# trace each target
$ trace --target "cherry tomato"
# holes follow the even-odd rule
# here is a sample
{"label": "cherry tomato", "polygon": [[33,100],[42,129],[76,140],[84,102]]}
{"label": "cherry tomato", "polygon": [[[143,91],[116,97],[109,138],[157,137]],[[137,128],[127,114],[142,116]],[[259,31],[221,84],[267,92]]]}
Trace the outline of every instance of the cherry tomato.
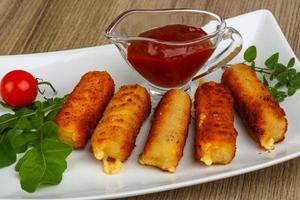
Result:
{"label": "cherry tomato", "polygon": [[37,95],[38,88],[37,82],[34,76],[33,76],[28,72],[21,70],[14,70],[8,73],[2,78],[0,86],[0,90],[3,101],[7,104],[15,108],[19,108],[30,104],[34,101]]}

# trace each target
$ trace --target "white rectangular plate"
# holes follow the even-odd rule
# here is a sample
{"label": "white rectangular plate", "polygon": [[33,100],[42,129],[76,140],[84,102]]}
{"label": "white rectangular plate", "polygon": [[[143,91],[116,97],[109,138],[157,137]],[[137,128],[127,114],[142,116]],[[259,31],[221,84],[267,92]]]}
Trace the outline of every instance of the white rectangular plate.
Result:
{"label": "white rectangular plate", "polygon": [[[262,152],[257,145],[247,134],[238,117],[235,118],[235,126],[238,131],[237,148],[236,156],[231,164],[220,166],[206,166],[193,160],[193,144],[194,124],[190,123],[190,130],[183,156],[175,174],[163,172],[154,168],[139,165],[137,161],[138,155],[142,150],[147,134],[151,117],[144,123],[136,142],[136,147],[129,159],[125,164],[121,173],[114,175],[107,175],[102,172],[100,162],[96,160],[90,152],[88,147],[84,150],[74,151],[68,159],[68,167],[60,185],[40,188],[33,194],[25,193],[20,187],[18,175],[12,166],[0,170],[0,198],[11,199],[101,199],[125,197],[166,190],[203,183],[253,171],[283,162],[296,157],[300,155],[300,125],[299,121],[300,99],[300,91],[293,96],[284,101],[281,105],[285,110],[289,123],[287,135],[284,141],[276,145],[276,149],[270,153]],[[69,93],[85,72],[92,70],[107,70],[112,76],[115,81],[117,88],[121,85],[132,83],[144,83],[143,79],[129,68],[113,45],[106,45],[97,47],[66,51],[26,55],[8,56],[0,56],[0,77],[12,69],[24,69],[31,72],[35,77],[39,77],[51,82],[59,91],[59,96]],[[272,14],[264,9],[229,19],[226,24],[237,29],[244,38],[244,48],[254,44],[258,49],[258,64],[262,65],[265,58],[276,52],[280,52],[280,61],[285,62],[290,58],[295,56]],[[220,81],[221,70],[204,79]],[[242,53],[234,59],[233,63],[242,61]],[[299,71],[299,62],[296,58],[296,65]],[[6,111],[1,110],[1,115]]]}

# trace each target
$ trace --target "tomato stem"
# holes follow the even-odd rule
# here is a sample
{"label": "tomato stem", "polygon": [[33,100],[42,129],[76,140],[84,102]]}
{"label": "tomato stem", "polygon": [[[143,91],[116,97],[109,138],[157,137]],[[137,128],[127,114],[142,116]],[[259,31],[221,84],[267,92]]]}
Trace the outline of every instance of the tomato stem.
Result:
{"label": "tomato stem", "polygon": [[[38,78],[36,78],[38,86],[41,85],[46,85],[50,87],[56,96],[57,92],[56,89],[54,87],[50,82],[44,81],[42,79]],[[45,90],[41,91],[43,90],[40,90],[39,86],[38,88],[38,92],[43,95],[45,92]]]}
{"label": "tomato stem", "polygon": [[38,86],[38,92],[42,95],[44,95],[45,91],[45,90],[42,91]]}
{"label": "tomato stem", "polygon": [[255,69],[256,72],[258,72],[271,75],[273,73],[260,69]]}

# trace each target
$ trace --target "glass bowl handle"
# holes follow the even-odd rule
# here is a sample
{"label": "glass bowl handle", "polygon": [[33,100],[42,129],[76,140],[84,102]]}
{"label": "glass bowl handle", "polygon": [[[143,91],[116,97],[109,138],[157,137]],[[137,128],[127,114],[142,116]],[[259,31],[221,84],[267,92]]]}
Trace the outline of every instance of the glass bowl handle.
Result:
{"label": "glass bowl handle", "polygon": [[242,47],[242,38],[239,32],[233,28],[229,27],[227,27],[224,32],[222,36],[222,40],[225,40],[230,39],[231,41],[229,45],[223,50],[213,58],[208,61],[200,70],[201,74],[197,75],[192,79],[193,81],[198,79],[220,68],[225,65],[229,62],[241,51]]}

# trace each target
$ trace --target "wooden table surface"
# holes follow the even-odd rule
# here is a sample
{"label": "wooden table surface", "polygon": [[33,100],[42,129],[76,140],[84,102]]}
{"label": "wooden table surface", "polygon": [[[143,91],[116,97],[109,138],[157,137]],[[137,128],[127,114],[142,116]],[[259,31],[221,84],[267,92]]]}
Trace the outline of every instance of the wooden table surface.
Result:
{"label": "wooden table surface", "polygon": [[[274,14],[297,57],[300,58],[300,0],[181,0],[0,0],[0,55],[43,52],[86,47],[94,46],[109,43],[103,36],[103,32],[110,22],[119,14],[127,9],[138,8],[165,8],[186,7],[202,9],[214,12],[226,18],[259,9],[268,9]],[[163,200],[186,199],[204,199],[208,200],[227,199],[247,199],[251,200],[264,199],[280,200],[283,199],[300,199],[300,159],[298,158],[269,168],[250,173],[205,184],[169,191],[141,196],[128,198],[129,199],[156,199]]]}

